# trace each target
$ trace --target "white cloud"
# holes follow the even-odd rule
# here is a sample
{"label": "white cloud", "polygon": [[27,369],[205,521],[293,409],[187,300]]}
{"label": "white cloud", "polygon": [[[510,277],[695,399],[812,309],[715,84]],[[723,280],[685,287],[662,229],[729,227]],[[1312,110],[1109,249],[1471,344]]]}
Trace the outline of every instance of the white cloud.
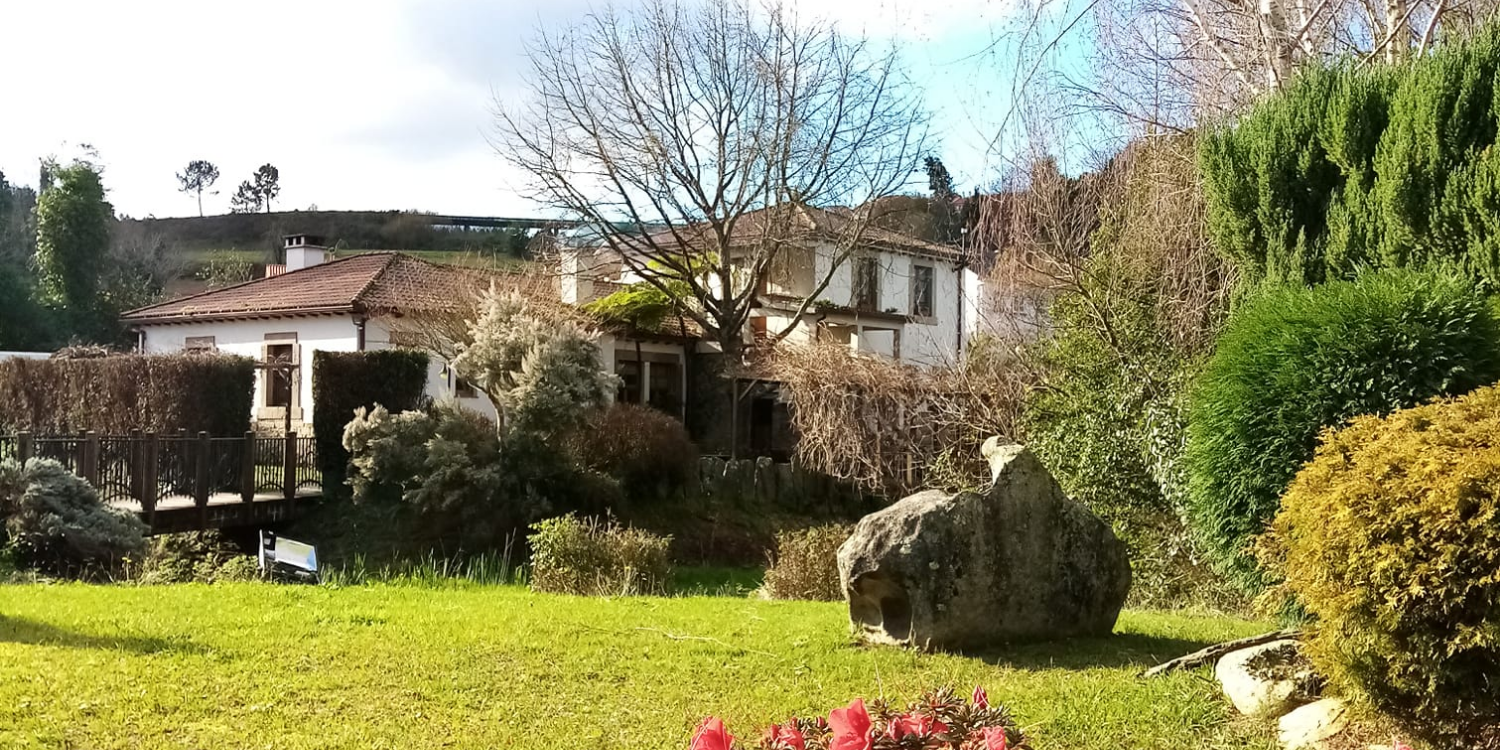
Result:
{"label": "white cloud", "polygon": [[[453,213],[524,213],[536,210],[517,188],[524,181],[510,173],[486,142],[494,99],[519,95],[525,39],[538,24],[557,24],[576,19],[599,0],[271,0],[234,4],[196,0],[50,0],[43,2],[0,0],[0,49],[6,50],[7,74],[0,77],[0,168],[12,182],[34,183],[38,158],[63,151],[65,144],[90,143],[99,149],[116,210],[133,215],[182,215],[196,210],[194,201],[178,192],[173,174],[191,159],[208,158],[221,168],[220,195],[209,201],[211,210],[224,210],[234,187],[262,163],[274,163],[282,173],[281,206],[356,209],[416,208]],[[982,0],[796,0],[798,12],[828,19],[846,30],[909,42],[927,75],[933,60],[924,45],[992,20],[1007,4]]]}

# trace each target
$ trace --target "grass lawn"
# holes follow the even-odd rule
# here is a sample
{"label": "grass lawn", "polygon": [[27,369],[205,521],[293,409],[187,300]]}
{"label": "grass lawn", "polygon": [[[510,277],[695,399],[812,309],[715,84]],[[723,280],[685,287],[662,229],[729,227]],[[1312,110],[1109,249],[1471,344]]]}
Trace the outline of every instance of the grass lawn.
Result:
{"label": "grass lawn", "polygon": [[1181,674],[1145,682],[1134,677],[1139,668],[1217,641],[1270,629],[1260,622],[1170,614],[1126,613],[1114,638],[1018,646],[983,655],[931,655],[851,644],[841,604],[757,601],[728,597],[597,599],[536,595],[518,587],[473,585],[325,587],[234,584],[143,587],[66,584],[0,586],[0,748],[684,748],[692,726],[706,713],[722,715],[737,735],[753,737],[759,725],[797,713],[825,713],[859,695],[904,701],[933,685],[986,686],[992,699],[1010,705],[1039,750],[1272,748],[1263,731],[1232,720],[1207,674]]}

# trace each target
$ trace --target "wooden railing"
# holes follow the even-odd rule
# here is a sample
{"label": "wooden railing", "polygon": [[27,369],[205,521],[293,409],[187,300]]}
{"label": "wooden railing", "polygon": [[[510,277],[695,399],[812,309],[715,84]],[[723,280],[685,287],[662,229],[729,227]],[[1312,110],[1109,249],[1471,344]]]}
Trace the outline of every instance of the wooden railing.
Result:
{"label": "wooden railing", "polygon": [[36,435],[26,432],[0,436],[0,458],[26,460],[35,457],[56,460],[94,486],[107,504],[135,504],[150,523],[160,505],[189,499],[206,517],[208,505],[236,501],[247,503],[259,500],[295,500],[299,495],[320,492],[323,486],[313,438],[290,434],[284,437],[268,437],[249,432],[237,437],[212,437],[207,432],[158,434],[135,431],[128,435],[101,436],[89,431],[79,435]]}

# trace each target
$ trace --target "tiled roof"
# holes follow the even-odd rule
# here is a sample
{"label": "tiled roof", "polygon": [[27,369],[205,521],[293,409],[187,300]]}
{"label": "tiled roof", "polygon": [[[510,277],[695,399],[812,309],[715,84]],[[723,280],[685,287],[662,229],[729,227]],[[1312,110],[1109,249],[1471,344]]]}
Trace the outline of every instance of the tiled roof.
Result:
{"label": "tiled roof", "polygon": [[[749,212],[738,218],[730,242],[753,242],[766,233],[766,222],[785,222],[771,232],[781,240],[792,241],[805,237],[841,240],[857,232],[857,245],[879,247],[895,251],[954,261],[962,260],[964,256],[959,249],[930,242],[910,235],[880,227],[868,221],[856,222],[852,211],[848,209],[824,209],[798,204],[787,205]],[[709,230],[705,224],[677,228],[676,233],[689,246],[704,244]],[[650,241],[658,246],[664,246],[677,241],[669,229],[650,234]],[[644,242],[627,234],[616,238],[625,247]],[[789,216],[788,210],[796,212]]]}
{"label": "tiled roof", "polygon": [[354,312],[367,314],[437,312],[457,310],[467,299],[501,275],[477,270],[438,265],[395,252],[376,252],[348,256],[310,267],[175,299],[125,312],[121,319],[127,323],[263,317],[281,315]]}

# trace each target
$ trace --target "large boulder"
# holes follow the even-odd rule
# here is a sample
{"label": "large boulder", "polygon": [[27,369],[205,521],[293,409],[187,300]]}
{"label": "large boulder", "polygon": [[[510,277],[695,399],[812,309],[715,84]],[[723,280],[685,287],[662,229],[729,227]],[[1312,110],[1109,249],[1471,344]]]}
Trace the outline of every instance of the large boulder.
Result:
{"label": "large boulder", "polygon": [[1103,521],[1069,499],[1034,455],[1022,446],[990,446],[986,453],[995,467],[995,481],[987,494],[923,491],[862,519],[838,554],[840,574],[855,630],[866,640],[928,648],[973,648],[1008,640],[1111,634],[1132,581],[1126,547]]}

